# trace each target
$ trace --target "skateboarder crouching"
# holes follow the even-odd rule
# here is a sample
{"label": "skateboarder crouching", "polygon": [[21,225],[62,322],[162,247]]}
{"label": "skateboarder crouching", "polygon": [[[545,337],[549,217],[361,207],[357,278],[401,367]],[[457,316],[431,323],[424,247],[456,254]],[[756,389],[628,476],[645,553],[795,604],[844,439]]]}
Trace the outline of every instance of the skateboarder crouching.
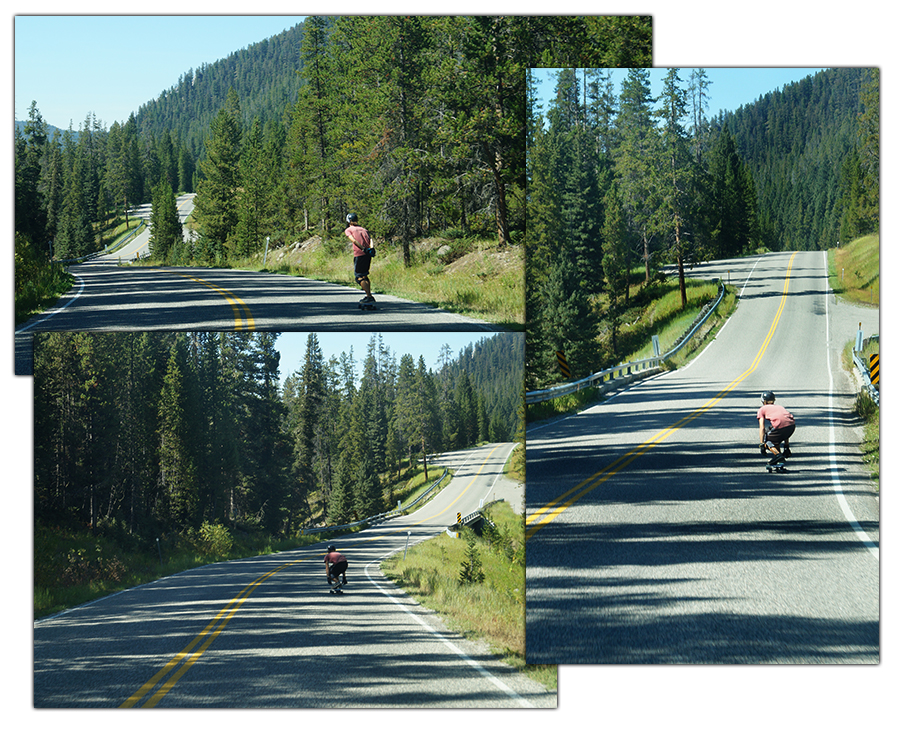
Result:
{"label": "skateboarder crouching", "polygon": [[346,584],[346,572],[348,565],[347,558],[337,551],[335,545],[329,545],[325,557],[326,575],[328,583],[331,584],[332,580],[339,581],[340,579],[341,584]]}
{"label": "skateboarder crouching", "polygon": [[371,287],[369,277],[369,271],[374,248],[371,247],[371,239],[368,231],[358,224],[358,216],[354,213],[349,213],[346,218],[348,226],[345,230],[345,234],[351,242],[354,260],[354,276],[357,283],[364,291],[366,296],[359,303],[374,303],[375,300],[371,293]]}
{"label": "skateboarder crouching", "polygon": [[[768,463],[774,465],[782,462],[791,455],[789,440],[795,429],[795,421],[793,415],[783,407],[775,404],[775,394],[771,391],[767,391],[761,394],[762,406],[758,411],[760,449],[762,453],[770,452],[774,455]],[[779,448],[783,442],[784,446],[783,452]],[[768,432],[766,428],[767,420],[769,424]]]}

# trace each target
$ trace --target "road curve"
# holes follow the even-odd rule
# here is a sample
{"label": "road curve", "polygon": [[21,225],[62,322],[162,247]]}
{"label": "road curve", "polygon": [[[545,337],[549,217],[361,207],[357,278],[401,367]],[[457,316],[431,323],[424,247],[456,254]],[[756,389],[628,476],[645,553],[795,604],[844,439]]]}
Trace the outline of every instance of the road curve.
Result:
{"label": "road curve", "polygon": [[[867,334],[878,331],[878,312],[838,305],[826,286],[825,252],[775,254],[727,263],[731,281],[741,292],[740,306],[710,346],[686,367],[646,380],[569,419],[528,428],[527,444],[527,656],[530,663],[877,663],[879,659],[879,513],[877,492],[862,465],[852,407],[856,391],[841,366],[839,351],[855,337],[858,318]],[[760,392],[769,388],[795,416],[798,424],[787,475],[768,474],[758,450],[757,412]]]}
{"label": "road curve", "polygon": [[100,259],[69,268],[77,281],[55,308],[30,320],[15,332],[15,374],[32,374],[32,336],[35,331],[185,330],[328,331],[494,331],[495,327],[487,323],[388,295],[377,295],[377,311],[362,311],[357,306],[361,291],[357,289],[293,276],[237,270],[179,267],[122,267]]}
{"label": "road curve", "polygon": [[287,552],[212,565],[171,576],[34,623],[34,707],[288,707],[315,708],[378,707],[555,707],[557,696],[498,661],[483,645],[471,643],[445,627],[438,617],[419,606],[379,573],[379,560],[445,530],[459,512],[468,513],[496,490],[496,480],[513,444],[495,444],[466,452],[450,485],[420,511],[332,542],[349,558],[348,584],[342,597],[330,595],[324,579],[323,544]]}

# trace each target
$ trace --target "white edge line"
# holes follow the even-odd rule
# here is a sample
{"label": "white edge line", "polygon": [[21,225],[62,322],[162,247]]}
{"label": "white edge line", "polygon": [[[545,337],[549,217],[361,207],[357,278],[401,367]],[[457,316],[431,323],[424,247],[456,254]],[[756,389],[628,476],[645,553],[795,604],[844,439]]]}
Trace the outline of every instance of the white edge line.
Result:
{"label": "white edge line", "polygon": [[829,291],[827,269],[827,252],[823,252],[826,284],[825,293],[826,315],[826,361],[829,377],[829,451],[833,488],[842,511],[849,524],[859,539],[876,560],[880,560],[879,548],[862,528],[848,504],[844,495],[838,473],[836,451],[836,436],[834,420],[834,383],[831,363],[828,298]]}
{"label": "white edge line", "polygon": [[80,283],[79,291],[68,301],[61,307],[56,309],[44,317],[33,323],[25,326],[15,331],[16,334],[22,333],[31,329],[43,322],[49,319],[58,313],[64,310],[72,303],[79,298],[84,289],[84,281],[80,276],[75,275],[76,280]]}
{"label": "white edge line", "polygon": [[494,488],[502,473],[502,466],[505,466],[511,454],[519,444],[518,442],[514,442],[512,446],[503,461],[503,465],[501,466],[501,470],[495,473],[495,477],[490,487],[485,495],[480,500],[483,504],[494,490]]}
{"label": "white edge line", "polygon": [[485,669],[477,662],[470,657],[456,645],[448,640],[440,633],[432,627],[418,615],[413,613],[406,608],[397,597],[384,588],[371,577],[369,570],[371,566],[389,556],[399,552],[403,546],[399,546],[379,559],[368,563],[365,568],[366,575],[371,583],[385,596],[419,624],[430,632],[441,642],[464,661],[503,692],[516,701],[519,706],[525,708],[534,708],[534,706],[508,686]]}

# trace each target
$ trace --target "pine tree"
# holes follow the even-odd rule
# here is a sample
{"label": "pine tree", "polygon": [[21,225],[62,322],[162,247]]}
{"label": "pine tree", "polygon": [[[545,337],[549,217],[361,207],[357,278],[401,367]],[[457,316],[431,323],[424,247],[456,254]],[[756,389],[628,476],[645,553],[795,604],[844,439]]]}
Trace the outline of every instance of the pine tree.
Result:
{"label": "pine tree", "polygon": [[472,532],[467,539],[466,553],[465,557],[461,564],[458,578],[461,584],[482,583],[485,579],[484,569],[477,549],[475,536]]}
{"label": "pine tree", "polygon": [[178,214],[175,196],[171,186],[167,180],[162,180],[153,190],[153,198],[150,222],[151,235],[150,240],[150,248],[152,256],[161,261],[176,264],[183,264],[187,257],[185,251],[182,225]]}
{"label": "pine tree", "polygon": [[198,507],[195,457],[192,453],[190,415],[186,408],[187,387],[185,374],[187,362],[180,342],[176,342],[170,351],[158,407],[159,429],[159,480],[160,494],[155,510],[156,518],[165,525],[184,526],[194,520]]}
{"label": "pine tree", "polygon": [[220,109],[211,126],[206,142],[207,158],[199,163],[204,176],[198,188],[195,213],[200,230],[203,250],[201,258],[211,262],[221,262],[227,251],[227,244],[232,236],[238,220],[238,190],[240,183],[240,158],[241,134],[240,101],[232,88],[224,106]]}
{"label": "pine tree", "polygon": [[602,233],[603,252],[602,267],[607,289],[608,299],[607,319],[611,335],[611,356],[615,359],[619,358],[617,339],[621,315],[621,303],[628,301],[628,232],[624,214],[615,184],[607,191],[604,201],[605,216]]}
{"label": "pine tree", "polygon": [[616,176],[622,203],[632,229],[637,235],[645,268],[645,282],[650,280],[651,245],[658,232],[657,213],[659,209],[657,178],[653,169],[658,141],[652,117],[652,106],[655,101],[650,92],[648,69],[631,68],[622,87],[619,112],[616,122],[618,133],[618,147],[616,151]]}
{"label": "pine tree", "polygon": [[671,244],[667,251],[674,256],[677,267],[682,309],[687,307],[687,297],[684,266],[686,260],[692,259],[691,244],[686,238],[685,231],[695,219],[690,207],[691,202],[690,193],[693,173],[688,146],[688,137],[682,123],[686,115],[686,92],[680,85],[681,81],[678,75],[678,69],[669,69],[665,78],[661,100],[664,106],[658,113],[662,123],[660,146],[661,157],[660,166],[660,186],[662,205],[662,226],[668,230]]}

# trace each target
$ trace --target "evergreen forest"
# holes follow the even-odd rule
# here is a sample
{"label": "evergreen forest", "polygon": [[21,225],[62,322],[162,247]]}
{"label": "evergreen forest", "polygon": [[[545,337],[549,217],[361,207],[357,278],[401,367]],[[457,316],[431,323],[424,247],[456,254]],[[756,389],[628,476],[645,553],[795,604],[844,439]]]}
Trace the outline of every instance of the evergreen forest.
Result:
{"label": "evergreen forest", "polygon": [[34,407],[35,522],[50,527],[83,528],[144,538],[195,531],[205,524],[291,537],[304,527],[363,519],[397,507],[393,490],[398,477],[425,470],[427,480],[440,478],[427,464],[430,453],[464,448],[485,441],[511,441],[522,433],[523,336],[509,333],[485,337],[453,356],[445,344],[437,371],[426,368],[423,358],[392,353],[380,334],[373,335],[360,365],[352,350],[325,361],[315,332],[307,335],[304,362],[281,383],[276,333],[52,332],[35,335]]}
{"label": "evergreen forest", "polygon": [[154,235],[153,254],[162,261],[222,264],[260,248],[268,235],[274,245],[301,241],[311,233],[340,232],[347,211],[354,210],[377,239],[400,246],[408,259],[410,240],[432,232],[485,233],[501,247],[524,236],[525,68],[562,64],[618,66],[650,64],[652,23],[648,16],[375,16],[311,17],[281,34],[233,53],[228,58],[186,71],[174,85],[124,120],[106,126],[89,112],[80,128],[50,133],[35,101],[15,138],[15,197],[17,264],[78,258],[109,244],[120,223],[130,228],[129,209],[147,201],[159,207],[177,192],[196,192],[197,239],[186,251],[176,230]]}
{"label": "evergreen forest", "polygon": [[538,102],[533,74],[528,73],[526,292],[526,388],[541,388],[558,381],[555,350],[566,352],[575,378],[611,366],[626,358],[616,343],[622,320],[636,289],[666,280],[665,268],[675,266],[683,309],[687,304],[685,273],[695,263],[769,251],[827,249],[879,228],[879,78],[877,69],[829,69],[773,92],[742,108],[710,118],[707,113],[710,84],[705,69],[666,69],[661,94],[652,97],[649,70],[631,68],[617,90],[608,70],[568,68],[557,71],[555,95],[544,111]]}

